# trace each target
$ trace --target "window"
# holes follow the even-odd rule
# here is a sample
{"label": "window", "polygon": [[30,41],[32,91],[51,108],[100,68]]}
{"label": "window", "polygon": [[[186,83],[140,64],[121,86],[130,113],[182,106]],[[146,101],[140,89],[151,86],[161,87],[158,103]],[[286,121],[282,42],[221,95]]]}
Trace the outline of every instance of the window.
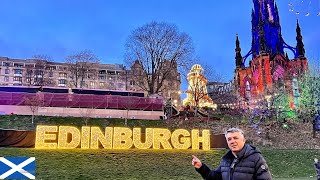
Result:
{"label": "window", "polygon": [[130,85],[135,85],[135,81],[133,80],[131,80],[130,83]]}
{"label": "window", "polygon": [[14,74],[22,74],[22,70],[20,69],[15,69],[14,72]]}
{"label": "window", "polygon": [[10,65],[10,63],[4,63],[4,66],[9,67]]}
{"label": "window", "polygon": [[53,77],[53,72],[51,70],[49,73],[49,77]]}
{"label": "window", "polygon": [[14,81],[18,81],[22,82],[22,77],[14,77],[13,79]]}
{"label": "window", "polygon": [[4,79],[5,82],[8,82],[9,80],[9,76],[5,76]]}
{"label": "window", "polygon": [[35,75],[40,77],[44,75],[44,72],[42,70],[38,69],[36,69],[34,73]]}
{"label": "window", "polygon": [[91,81],[90,84],[91,87],[95,87],[95,82]]}
{"label": "window", "polygon": [[66,84],[66,80],[64,79],[60,79],[59,82],[59,84]]}
{"label": "window", "polygon": [[100,69],[99,74],[106,74],[106,71],[105,70],[101,70]]}
{"label": "window", "polygon": [[56,67],[54,66],[50,66],[45,69],[47,70],[56,70]]}
{"label": "window", "polygon": [[114,71],[109,71],[108,69],[107,73],[110,75],[116,75],[116,72]]}
{"label": "window", "polygon": [[10,74],[10,70],[9,69],[5,69],[5,74]]}
{"label": "window", "polygon": [[23,64],[18,64],[14,63],[14,67],[23,67]]}
{"label": "window", "polygon": [[67,73],[59,73],[59,77],[62,77],[67,78]]}
{"label": "window", "polygon": [[99,76],[99,80],[105,80],[107,78],[104,76]]}
{"label": "window", "polygon": [[104,82],[100,82],[99,85],[100,87],[104,87],[105,83]]}

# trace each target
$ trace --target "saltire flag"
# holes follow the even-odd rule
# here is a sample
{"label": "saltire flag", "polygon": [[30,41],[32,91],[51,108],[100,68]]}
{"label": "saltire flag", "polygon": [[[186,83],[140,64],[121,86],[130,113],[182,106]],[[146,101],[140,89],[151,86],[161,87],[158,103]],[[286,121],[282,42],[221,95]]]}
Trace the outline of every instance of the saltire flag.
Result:
{"label": "saltire flag", "polygon": [[36,166],[35,157],[0,157],[0,179],[35,179],[36,170]]}

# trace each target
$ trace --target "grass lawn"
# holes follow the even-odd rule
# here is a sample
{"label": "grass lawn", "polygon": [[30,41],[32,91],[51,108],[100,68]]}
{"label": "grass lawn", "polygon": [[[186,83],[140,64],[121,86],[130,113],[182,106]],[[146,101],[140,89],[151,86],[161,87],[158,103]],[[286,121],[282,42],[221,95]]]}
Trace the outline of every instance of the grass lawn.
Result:
{"label": "grass lawn", "polygon": [[[0,148],[1,156],[11,156],[15,157],[20,156],[36,157],[37,170],[36,179],[133,179],[170,179],[174,180],[185,179],[201,179],[201,177],[194,169],[191,165],[191,154],[197,155],[201,159],[209,165],[215,167],[219,164],[220,159],[226,150],[197,151],[189,150],[182,151],[174,150],[169,151],[165,150],[138,150],[134,149],[130,150],[83,150],[79,149],[69,150],[43,150],[15,148]],[[313,167],[313,159],[320,156],[320,150],[274,150],[264,149],[263,153],[267,161],[275,180],[285,180],[293,179],[300,180],[315,179],[315,171]]]}
{"label": "grass lawn", "polygon": [[[101,127],[112,126],[120,126],[124,127],[125,119],[120,119],[112,118],[108,119],[100,118],[91,118],[86,121],[80,117],[58,117],[52,116],[54,117],[44,116],[36,116],[34,121],[34,125],[31,124],[31,116],[15,115],[0,115],[0,128],[11,129],[30,130],[34,129],[36,125],[57,125],[74,126],[79,127],[87,125],[90,126],[97,126]],[[127,119],[127,127],[142,127],[140,128],[149,127],[166,127],[164,120],[145,120]]]}

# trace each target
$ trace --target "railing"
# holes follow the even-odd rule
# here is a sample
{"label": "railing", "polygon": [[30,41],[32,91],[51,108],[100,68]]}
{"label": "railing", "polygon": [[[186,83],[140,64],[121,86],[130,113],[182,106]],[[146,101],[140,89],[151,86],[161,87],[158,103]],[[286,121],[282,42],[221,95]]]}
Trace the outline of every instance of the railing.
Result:
{"label": "railing", "polygon": [[[35,93],[11,92],[0,92],[0,105],[6,105],[29,106],[32,104],[33,106],[52,107],[57,107],[80,108],[107,109],[145,110],[152,111],[163,111],[163,99],[153,98],[140,97],[128,96],[106,95],[91,95],[83,94],[53,93],[45,93],[41,92]],[[30,100],[34,102],[30,104]]]}

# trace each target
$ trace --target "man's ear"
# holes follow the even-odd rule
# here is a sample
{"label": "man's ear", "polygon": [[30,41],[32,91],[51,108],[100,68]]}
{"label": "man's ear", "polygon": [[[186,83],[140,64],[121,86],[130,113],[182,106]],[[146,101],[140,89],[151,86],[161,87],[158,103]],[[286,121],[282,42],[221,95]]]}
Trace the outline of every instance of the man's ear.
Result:
{"label": "man's ear", "polygon": [[243,138],[244,143],[247,141],[245,140],[247,139]]}

